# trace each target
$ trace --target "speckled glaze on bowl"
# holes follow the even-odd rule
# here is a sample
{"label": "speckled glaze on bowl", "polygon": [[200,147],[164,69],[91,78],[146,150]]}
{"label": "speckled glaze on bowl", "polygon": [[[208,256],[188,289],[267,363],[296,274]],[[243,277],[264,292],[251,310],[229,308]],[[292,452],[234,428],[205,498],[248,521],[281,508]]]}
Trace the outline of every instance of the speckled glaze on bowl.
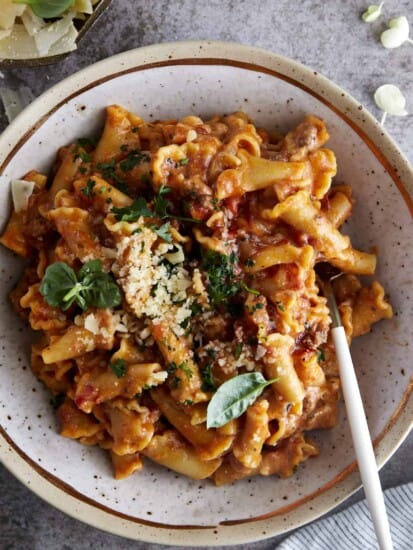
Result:
{"label": "speckled glaze on bowl", "polygon": [[[351,97],[323,77],[290,60],[259,49],[227,43],[189,42],[153,46],[120,54],[96,64],[66,79],[35,101],[13,122],[0,139],[0,172],[4,177],[0,195],[0,213],[4,221],[9,213],[9,179],[22,176],[28,169],[48,170],[59,147],[80,136],[90,135],[102,125],[105,105],[117,102],[150,120],[182,116],[191,113],[205,116],[244,109],[259,125],[284,132],[298,123],[307,112],[324,117],[332,137],[328,145],[337,154],[339,170],[336,180],[352,183],[357,203],[348,231],[358,249],[379,245],[378,277],[388,291],[397,314],[393,320],[377,324],[372,333],[357,340],[352,349],[379,465],[383,465],[407,435],[413,415],[412,382],[412,266],[410,249],[413,232],[411,194],[413,187],[413,174],[405,158],[371,115]],[[76,518],[122,536],[165,544],[198,545],[236,544],[269,537],[313,520],[349,496],[361,485],[343,409],[338,428],[314,434],[321,448],[320,457],[306,462],[292,479],[256,478],[218,489],[208,482],[191,481],[147,462],[143,471],[123,481],[114,480],[106,453],[60,437],[47,392],[28,369],[28,332],[11,311],[6,294],[20,274],[21,263],[6,250],[1,250],[1,314],[0,457],[13,474],[48,502]]]}

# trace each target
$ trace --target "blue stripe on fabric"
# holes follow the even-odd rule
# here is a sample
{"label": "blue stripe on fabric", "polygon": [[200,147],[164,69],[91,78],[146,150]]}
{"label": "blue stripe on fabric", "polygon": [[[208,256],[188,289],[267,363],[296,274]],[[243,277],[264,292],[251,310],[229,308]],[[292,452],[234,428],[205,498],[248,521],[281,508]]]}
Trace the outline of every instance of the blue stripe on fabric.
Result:
{"label": "blue stripe on fabric", "polygon": [[[319,520],[296,532],[277,546],[277,550],[376,550],[378,546],[369,511],[365,500],[351,506],[347,509],[332,516]],[[385,501],[391,529],[394,550],[413,550],[413,482],[385,491]]]}

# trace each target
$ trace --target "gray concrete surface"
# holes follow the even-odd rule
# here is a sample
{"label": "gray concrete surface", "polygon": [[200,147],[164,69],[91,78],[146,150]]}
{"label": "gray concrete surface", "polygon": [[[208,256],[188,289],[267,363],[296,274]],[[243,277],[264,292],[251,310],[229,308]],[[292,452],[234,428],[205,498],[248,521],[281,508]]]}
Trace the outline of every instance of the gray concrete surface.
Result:
{"label": "gray concrete surface", "polygon": [[[413,25],[413,8],[411,0],[394,0],[385,3],[384,16],[371,26],[360,21],[360,15],[371,1],[367,0],[259,0],[151,0],[113,0],[111,7],[98,23],[91,34],[84,39],[79,50],[57,65],[47,67],[4,71],[0,83],[13,87],[28,86],[36,96],[52,85],[75,71],[109,55],[140,46],[162,42],[195,39],[215,39],[233,41],[265,48],[290,57],[322,73],[347,90],[376,116],[381,116],[372,99],[375,88],[385,83],[394,83],[402,89],[407,99],[407,109],[413,112],[413,45],[407,43],[395,50],[385,50],[378,40],[387,20],[405,14]],[[123,550],[158,550],[164,546],[129,541],[97,530],[69,517],[49,506],[13,478],[6,469],[0,468],[0,549],[5,550],[84,550],[88,549]],[[383,486],[387,488],[413,479],[413,437],[412,433],[381,472]],[[386,128],[411,162],[413,158],[412,116],[403,118],[387,117]],[[276,547],[285,535],[235,548],[268,550]],[[360,491],[335,510],[336,511],[362,498]],[[0,106],[0,129],[4,128],[6,121]]]}

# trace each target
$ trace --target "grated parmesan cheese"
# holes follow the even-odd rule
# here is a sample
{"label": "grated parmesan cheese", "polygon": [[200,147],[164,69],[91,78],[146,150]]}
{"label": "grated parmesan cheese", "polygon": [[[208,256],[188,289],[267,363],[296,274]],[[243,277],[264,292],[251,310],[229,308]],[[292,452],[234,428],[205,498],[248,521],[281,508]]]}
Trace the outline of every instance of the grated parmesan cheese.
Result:
{"label": "grated parmesan cheese", "polygon": [[114,273],[123,289],[127,303],[138,318],[148,318],[152,320],[163,320],[167,319],[176,335],[181,336],[185,334],[185,330],[181,325],[192,315],[191,306],[194,299],[187,291],[194,285],[189,273],[183,266],[183,261],[171,265],[164,262],[174,245],[160,243],[155,250],[151,250],[158,236],[149,228],[142,226],[142,232],[123,237],[118,246],[118,259],[113,268]]}

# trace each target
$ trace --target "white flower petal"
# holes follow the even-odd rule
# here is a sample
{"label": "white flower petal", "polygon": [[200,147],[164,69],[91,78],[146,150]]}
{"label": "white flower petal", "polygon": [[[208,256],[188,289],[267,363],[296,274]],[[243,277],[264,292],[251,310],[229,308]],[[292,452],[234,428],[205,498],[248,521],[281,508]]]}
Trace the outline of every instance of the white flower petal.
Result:
{"label": "white flower petal", "polygon": [[406,38],[403,32],[402,32],[397,28],[392,28],[387,30],[382,33],[380,38],[382,45],[386,48],[391,49],[396,48],[400,46],[405,42]]}
{"label": "white flower petal", "polygon": [[382,2],[378,5],[370,5],[365,12],[361,16],[363,20],[367,23],[369,23],[373,22],[378,19],[381,14],[382,8],[384,2]]}
{"label": "white flower petal", "polygon": [[394,85],[390,84],[386,84],[379,87],[376,91],[374,95],[374,99],[378,107],[384,111],[392,115],[397,116],[404,116],[408,114],[405,108],[406,101],[402,93],[398,87]]}
{"label": "white flower petal", "polygon": [[383,46],[390,49],[398,47],[402,45],[408,39],[409,35],[409,24],[405,16],[401,16],[401,17],[390,20],[388,24],[389,28],[381,34],[380,38]]}
{"label": "white flower petal", "polygon": [[402,32],[405,34],[406,38],[408,37],[409,33],[409,24],[407,19],[404,15],[400,17],[390,20],[388,24],[389,28],[397,28]]}

